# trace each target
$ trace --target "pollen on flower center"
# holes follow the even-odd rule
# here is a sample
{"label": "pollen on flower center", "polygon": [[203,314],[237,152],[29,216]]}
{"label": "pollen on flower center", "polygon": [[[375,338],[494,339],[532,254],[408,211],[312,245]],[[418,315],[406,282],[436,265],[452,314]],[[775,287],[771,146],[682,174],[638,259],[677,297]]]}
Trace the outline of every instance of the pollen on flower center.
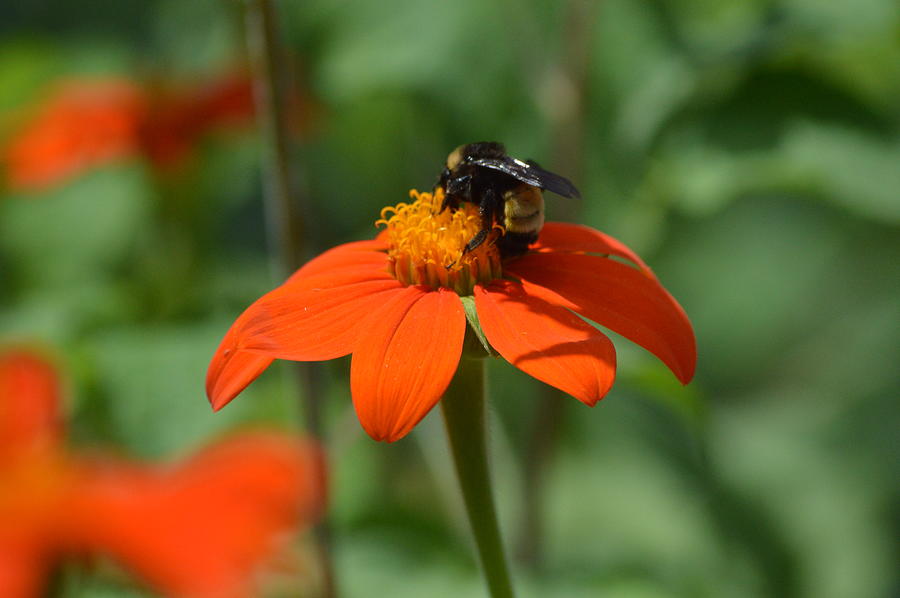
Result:
{"label": "pollen on flower center", "polygon": [[376,225],[386,227],[389,246],[388,252],[391,274],[406,285],[424,285],[434,288],[449,288],[464,296],[472,294],[476,283],[485,283],[500,277],[502,271],[499,251],[493,242],[488,241],[471,251],[463,254],[466,245],[482,228],[481,219],[476,205],[464,201],[458,210],[440,210],[444,195],[439,187],[435,193],[411,191],[410,196],[414,201],[384,208]]}

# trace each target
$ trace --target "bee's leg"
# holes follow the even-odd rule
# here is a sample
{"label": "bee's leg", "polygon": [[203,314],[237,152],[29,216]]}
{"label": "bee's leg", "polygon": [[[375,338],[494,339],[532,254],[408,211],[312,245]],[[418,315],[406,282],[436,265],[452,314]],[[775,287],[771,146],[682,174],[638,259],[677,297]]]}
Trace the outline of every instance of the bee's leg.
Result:
{"label": "bee's leg", "polygon": [[[466,244],[460,256],[463,256],[472,251],[484,243],[493,229],[493,224],[498,202],[501,214],[503,210],[502,199],[492,188],[482,189],[481,196],[481,202],[479,205],[479,213],[482,223],[482,229]],[[457,261],[455,261],[445,267],[450,269]]]}
{"label": "bee's leg", "polygon": [[479,206],[479,211],[482,223],[482,228],[467,244],[463,251],[463,255],[475,249],[484,243],[493,228],[493,224],[495,220],[498,209],[502,215],[503,205],[503,201],[498,201],[499,197],[492,189],[488,188],[483,191],[481,204]]}
{"label": "bee's leg", "polygon": [[[466,244],[460,256],[461,257],[472,251],[484,243],[492,229],[490,228],[483,228]],[[455,260],[446,266],[448,270],[456,264],[458,260]]]}
{"label": "bee's leg", "polygon": [[461,255],[464,255],[480,246],[482,244],[483,244],[491,230],[490,228],[483,228],[468,242],[463,251]]}

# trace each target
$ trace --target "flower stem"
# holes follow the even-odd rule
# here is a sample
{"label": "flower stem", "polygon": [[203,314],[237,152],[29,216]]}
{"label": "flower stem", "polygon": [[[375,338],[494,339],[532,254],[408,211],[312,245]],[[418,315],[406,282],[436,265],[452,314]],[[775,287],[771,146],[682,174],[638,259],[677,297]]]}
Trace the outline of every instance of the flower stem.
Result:
{"label": "flower stem", "polygon": [[253,65],[254,88],[262,137],[266,219],[272,252],[276,262],[279,278],[297,269],[302,264],[302,220],[299,211],[289,155],[288,125],[286,107],[285,73],[281,67],[284,55],[276,20],[275,8],[270,0],[248,0],[246,13],[247,39]]}
{"label": "flower stem", "polygon": [[492,598],[510,598],[514,596],[506,558],[504,552],[491,489],[487,458],[485,419],[485,364],[482,358],[474,359],[463,356],[453,380],[440,403],[450,446],[469,520],[471,525],[485,578]]}

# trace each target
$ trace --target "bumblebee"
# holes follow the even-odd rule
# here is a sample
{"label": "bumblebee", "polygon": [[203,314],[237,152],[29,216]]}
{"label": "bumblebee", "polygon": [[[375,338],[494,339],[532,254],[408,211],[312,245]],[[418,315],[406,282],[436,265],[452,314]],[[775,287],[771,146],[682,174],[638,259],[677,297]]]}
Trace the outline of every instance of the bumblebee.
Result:
{"label": "bumblebee", "polygon": [[470,202],[478,205],[483,227],[465,246],[463,254],[473,250],[486,241],[495,223],[503,226],[504,233],[495,241],[503,258],[514,257],[525,253],[529,245],[535,242],[544,223],[544,204],[542,190],[548,190],[567,198],[580,198],[580,193],[568,179],[543,169],[533,161],[523,161],[508,155],[503,144],[496,142],[478,142],[460,146],[451,152],[435,187],[444,189],[444,198],[441,209],[458,210],[462,202]]}

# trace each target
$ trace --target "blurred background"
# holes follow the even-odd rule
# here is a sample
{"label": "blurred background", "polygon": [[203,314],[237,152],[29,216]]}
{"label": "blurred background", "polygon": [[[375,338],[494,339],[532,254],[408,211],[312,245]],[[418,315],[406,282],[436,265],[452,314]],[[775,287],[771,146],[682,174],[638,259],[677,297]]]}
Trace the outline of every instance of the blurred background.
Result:
{"label": "blurred background", "polygon": [[[618,237],[642,255],[691,317],[698,335],[699,367],[693,384],[683,388],[656,358],[619,338],[619,379],[611,394],[594,409],[549,392],[499,359],[490,366],[493,463],[502,522],[522,597],[886,597],[898,594],[898,409],[900,162],[900,11],[892,0],[584,1],[306,0],[277,6],[292,90],[288,105],[294,176],[306,219],[304,241],[308,255],[342,242],[372,237],[380,208],[406,199],[409,188],[430,189],[448,151],[461,143],[491,139],[574,180],[585,198],[577,203],[549,196],[548,219],[580,221]],[[280,281],[267,249],[260,141],[253,108],[242,3],[217,0],[132,2],[44,0],[3,6],[0,45],[0,343],[37,342],[56,354],[67,369],[71,444],[109,447],[150,459],[178,457],[232,428],[258,423],[302,430],[304,413],[285,365],[274,367],[224,410],[213,415],[202,390],[207,362],[230,323],[252,301]],[[363,434],[350,404],[347,359],[328,363],[322,397],[332,462],[332,508],[339,585],[346,596],[453,597],[484,595],[438,417],[433,413],[406,440],[380,445]],[[64,596],[149,596],[118,579],[86,574]]]}

